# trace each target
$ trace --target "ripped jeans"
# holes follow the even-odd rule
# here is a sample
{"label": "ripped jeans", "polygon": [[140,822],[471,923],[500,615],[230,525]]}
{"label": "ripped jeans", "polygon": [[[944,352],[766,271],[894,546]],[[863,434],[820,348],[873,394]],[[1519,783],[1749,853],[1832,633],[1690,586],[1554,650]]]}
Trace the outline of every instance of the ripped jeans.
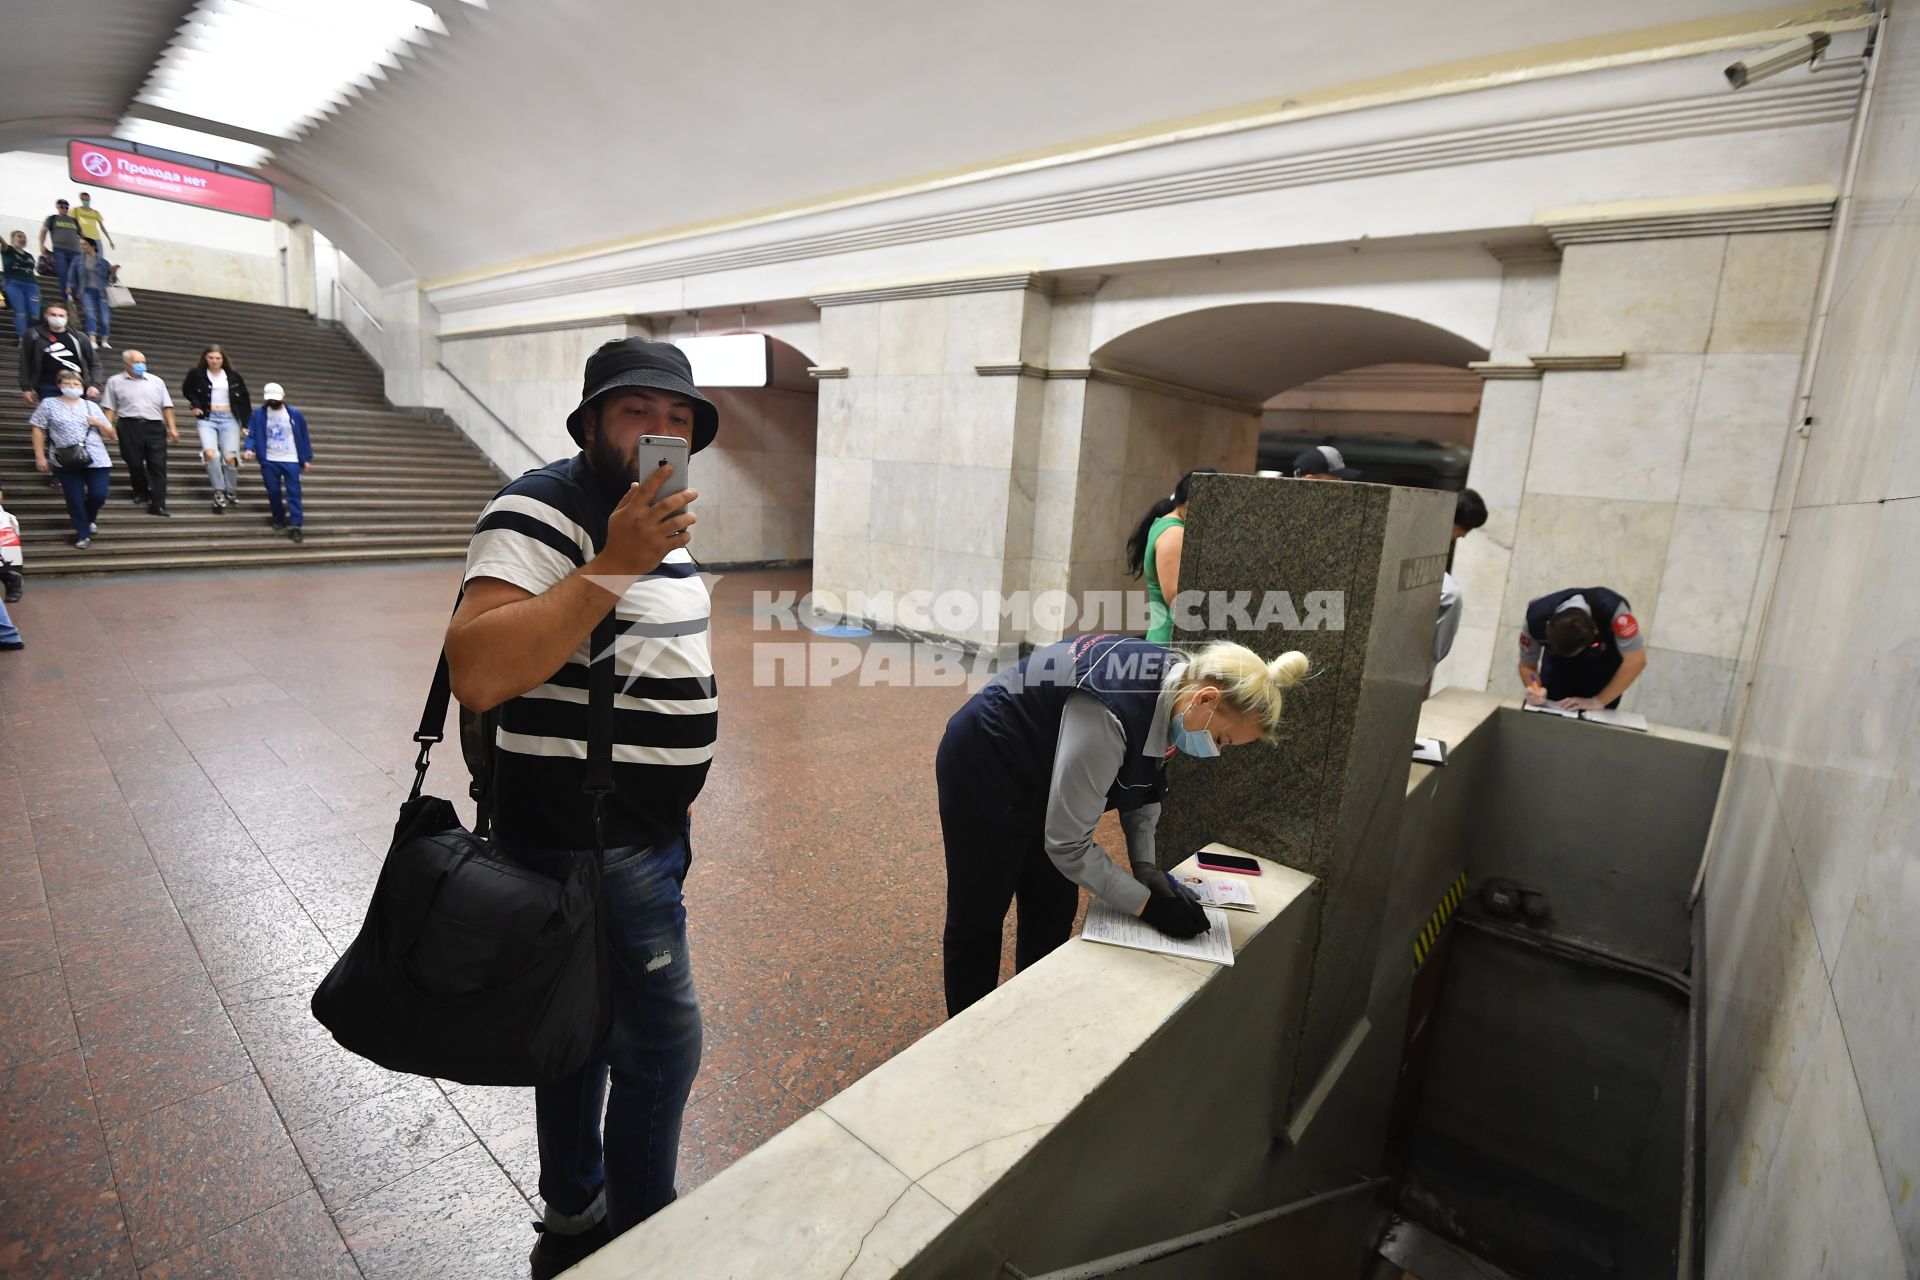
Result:
{"label": "ripped jeans", "polygon": [[[605,1190],[607,1218],[616,1235],[672,1203],[682,1116],[701,1057],[702,1027],[688,952],[682,886],[692,855],[685,835],[667,844],[609,849],[605,854],[603,890],[615,972],[615,1019],[609,1039],[594,1059],[565,1081],[536,1089],[536,1125],[540,1160],[539,1193],[554,1212],[571,1217],[588,1213]],[[514,848],[511,856],[528,865],[562,871],[571,854]]]}

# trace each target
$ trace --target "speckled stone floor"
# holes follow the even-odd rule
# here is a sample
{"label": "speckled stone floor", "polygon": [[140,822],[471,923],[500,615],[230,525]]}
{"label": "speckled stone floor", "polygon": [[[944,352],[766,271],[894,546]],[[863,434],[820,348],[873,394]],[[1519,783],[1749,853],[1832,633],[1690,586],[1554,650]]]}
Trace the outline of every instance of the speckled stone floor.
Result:
{"label": "speckled stone floor", "polygon": [[[34,582],[14,612],[28,648],[0,655],[0,1274],[37,1277],[420,1277],[487,1280],[524,1276],[537,1174],[530,1091],[461,1087],[390,1074],[340,1050],[307,1011],[311,989],[356,931],[412,769],[412,731],[459,574],[457,562]],[[690,940],[708,1035],[681,1151],[683,1194],[939,1023],[942,866],[931,763],[944,720],[966,695],[963,687],[754,687],[752,643],[794,638],[753,632],[752,592],[806,589],[803,571],[723,576],[716,589],[714,643],[722,701],[720,752],[695,817],[695,859],[687,887]],[[458,750],[441,751],[428,784],[441,795],[465,797]]]}

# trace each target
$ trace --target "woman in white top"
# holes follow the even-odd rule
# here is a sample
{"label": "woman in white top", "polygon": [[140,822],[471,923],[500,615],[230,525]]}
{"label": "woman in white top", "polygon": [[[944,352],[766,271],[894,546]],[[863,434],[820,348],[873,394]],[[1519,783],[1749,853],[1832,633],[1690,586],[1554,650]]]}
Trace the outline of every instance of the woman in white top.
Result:
{"label": "woman in white top", "polygon": [[42,400],[29,419],[37,470],[56,476],[64,492],[69,516],[75,531],[74,545],[82,550],[89,547],[97,515],[107,498],[111,462],[101,438],[115,439],[117,435],[96,404],[84,398],[85,384],[79,372],[63,369],[58,378],[59,396]]}
{"label": "woman in white top", "polygon": [[199,362],[183,381],[182,393],[197,418],[203,460],[213,488],[213,511],[218,515],[237,503],[237,478],[242,424],[250,420],[251,408],[247,386],[218,345],[209,345],[203,352]]}

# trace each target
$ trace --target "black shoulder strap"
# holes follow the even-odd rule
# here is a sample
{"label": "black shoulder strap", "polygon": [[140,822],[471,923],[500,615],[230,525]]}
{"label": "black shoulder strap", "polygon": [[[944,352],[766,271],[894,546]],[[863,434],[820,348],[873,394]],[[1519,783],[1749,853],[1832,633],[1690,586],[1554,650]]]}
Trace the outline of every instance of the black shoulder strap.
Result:
{"label": "black shoulder strap", "polygon": [[[613,789],[611,764],[614,716],[616,611],[611,607],[591,633],[588,716],[589,726],[587,769],[581,790],[592,798],[596,846],[605,851],[603,826],[605,798]],[[414,739],[420,747],[409,800],[420,796],[429,767],[431,747],[442,740],[451,699],[449,664],[443,647]],[[477,805],[485,803],[484,791],[475,795]]]}

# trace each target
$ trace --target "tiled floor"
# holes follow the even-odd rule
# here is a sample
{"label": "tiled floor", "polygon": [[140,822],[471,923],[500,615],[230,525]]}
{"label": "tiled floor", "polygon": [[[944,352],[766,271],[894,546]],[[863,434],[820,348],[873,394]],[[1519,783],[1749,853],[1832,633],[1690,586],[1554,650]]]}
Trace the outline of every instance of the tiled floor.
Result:
{"label": "tiled floor", "polygon": [[[390,1074],[340,1050],[306,1008],[316,982],[356,930],[413,764],[411,736],[459,569],[452,563],[33,582],[14,613],[29,647],[0,656],[0,1275],[36,1277],[420,1277],[487,1280],[524,1276],[537,1165],[529,1091],[462,1087]],[[942,726],[964,688],[753,688],[751,601],[754,589],[805,589],[804,573],[726,576],[717,587],[714,635],[723,707],[720,754],[697,811],[688,914],[708,1039],[682,1146],[682,1191],[700,1183],[938,1023],[942,1015],[938,954],[943,877],[930,761]],[[442,795],[465,797],[458,750],[441,751],[428,786]]]}

